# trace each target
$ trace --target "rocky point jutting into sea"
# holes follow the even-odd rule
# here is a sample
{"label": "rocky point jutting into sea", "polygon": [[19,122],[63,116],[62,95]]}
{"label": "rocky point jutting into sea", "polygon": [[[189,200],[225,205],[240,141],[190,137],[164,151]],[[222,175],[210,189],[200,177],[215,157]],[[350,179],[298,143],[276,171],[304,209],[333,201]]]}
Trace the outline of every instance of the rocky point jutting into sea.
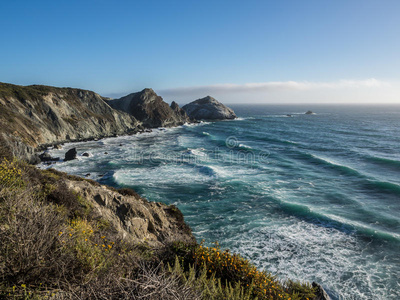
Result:
{"label": "rocky point jutting into sea", "polygon": [[[198,245],[180,210],[175,206],[146,200],[131,189],[117,189],[89,180],[59,172],[52,169],[42,170],[20,163],[24,161],[33,164],[40,162],[39,152],[61,144],[136,134],[159,127],[174,127],[202,119],[209,120],[233,119],[237,117],[233,111],[210,96],[195,101],[182,108],[174,101],[170,106],[150,88],[118,99],[109,99],[87,90],[33,85],[25,87],[0,82],[0,154],[4,159],[0,166],[1,212],[15,217],[3,218],[0,214],[0,220],[17,220],[12,223],[0,224],[2,243],[0,250],[4,254],[0,263],[0,276],[7,290],[17,283],[25,294],[27,287],[36,293],[35,286],[45,285],[52,291],[56,288],[69,300],[79,293],[83,300],[101,296],[106,297],[126,289],[146,294],[147,299],[175,299],[171,293],[187,293],[182,299],[217,299],[236,292],[240,300],[250,295],[259,299],[296,299],[298,293],[311,299],[329,299],[322,287],[314,282],[314,288],[290,281],[283,283],[276,280],[268,273],[259,271],[247,261],[217,247],[209,248]],[[219,288],[213,280],[191,278],[190,288],[178,269],[170,273],[164,273],[159,264],[152,274],[171,277],[178,286],[171,288],[158,287],[148,290],[138,278],[146,278],[145,259],[161,264],[173,264],[176,255],[184,267],[197,266],[216,277],[225,288]],[[24,260],[27,265],[19,264],[17,269],[14,265],[21,255],[16,251],[16,257],[11,256],[7,244],[10,239],[18,250],[28,248],[24,253],[28,256]],[[49,219],[61,221],[51,232],[47,224]],[[115,265],[106,264],[105,250],[116,255],[108,258]],[[37,275],[45,270],[53,276],[43,276],[39,285]],[[43,248],[36,242],[43,239],[52,244]],[[40,256],[40,261],[29,253],[29,247]],[[135,262],[134,268],[138,273],[125,269]],[[69,159],[75,159],[77,152],[72,149]],[[32,235],[33,244],[25,240],[26,235]],[[41,157],[45,160],[52,159],[45,152]],[[69,258],[54,255],[63,255],[65,247],[70,247],[65,253]],[[25,201],[23,205],[15,206],[16,200]],[[44,213],[54,211],[55,216],[50,217]],[[18,239],[10,235],[19,230]],[[128,281],[118,281],[122,276],[128,277]],[[217,257],[223,261],[222,265],[217,264]],[[12,161],[13,156],[20,161]]]}

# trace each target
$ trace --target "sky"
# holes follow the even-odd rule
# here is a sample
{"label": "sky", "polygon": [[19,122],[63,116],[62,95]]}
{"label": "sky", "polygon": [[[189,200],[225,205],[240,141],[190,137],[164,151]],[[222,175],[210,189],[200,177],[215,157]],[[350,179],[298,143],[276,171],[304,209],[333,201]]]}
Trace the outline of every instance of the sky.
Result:
{"label": "sky", "polygon": [[400,103],[400,0],[394,0],[320,0],[208,1],[164,1],[46,0],[30,1],[0,1],[0,81],[21,85],[39,84],[92,90],[104,96],[118,97],[147,88],[152,88],[168,102],[174,100],[182,104],[210,95],[225,103]]}

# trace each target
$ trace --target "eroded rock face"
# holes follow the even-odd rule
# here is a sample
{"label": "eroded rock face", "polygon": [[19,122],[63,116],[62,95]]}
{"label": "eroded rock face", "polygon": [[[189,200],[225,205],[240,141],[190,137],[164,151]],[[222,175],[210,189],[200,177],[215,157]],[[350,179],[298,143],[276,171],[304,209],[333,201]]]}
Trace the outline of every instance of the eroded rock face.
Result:
{"label": "eroded rock face", "polygon": [[107,137],[123,134],[135,133],[141,124],[131,115],[111,108],[101,96],[91,91],[69,88],[59,88],[44,86],[19,86],[10,84],[0,83],[0,128],[4,138],[12,152],[19,158],[31,162],[39,161],[31,152],[40,145],[51,144]]}
{"label": "eroded rock face", "polygon": [[196,100],[182,107],[186,112],[191,119],[202,120],[202,119],[207,120],[213,120],[234,119],[236,118],[234,111],[228,107],[224,105],[212,97],[208,96],[203,98]]}
{"label": "eroded rock face", "polygon": [[144,126],[152,128],[159,127],[168,127],[180,125],[190,121],[190,119],[183,110],[182,111],[175,102],[170,106],[159,96],[151,89],[145,89],[140,92],[133,93],[121,98],[108,101],[110,106],[116,109],[130,114],[143,123]]}
{"label": "eroded rock face", "polygon": [[34,148],[24,143],[20,137],[16,137],[10,134],[7,134],[3,132],[0,132],[0,155],[5,157],[11,160],[14,157],[16,157],[31,164],[36,164],[41,161],[39,155],[36,153]]}
{"label": "eroded rock face", "polygon": [[135,242],[141,242],[146,241],[150,245],[156,247],[170,241],[180,241],[194,244],[195,240],[190,228],[184,221],[182,213],[174,206],[170,206],[160,203],[150,202],[137,196],[124,196],[111,190],[105,186],[95,186],[86,181],[77,181],[67,180],[66,185],[91,203],[96,211],[113,225],[121,234],[123,238],[132,240]]}

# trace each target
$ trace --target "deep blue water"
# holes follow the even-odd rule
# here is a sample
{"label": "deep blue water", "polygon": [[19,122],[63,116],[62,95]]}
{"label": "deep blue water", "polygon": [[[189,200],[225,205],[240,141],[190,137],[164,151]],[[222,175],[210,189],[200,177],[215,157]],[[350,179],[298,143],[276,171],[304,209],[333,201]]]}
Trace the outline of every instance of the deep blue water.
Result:
{"label": "deep blue water", "polygon": [[[150,200],[178,205],[199,241],[203,239],[208,243],[218,240],[222,247],[239,253],[283,279],[288,278],[320,282],[335,299],[400,299],[400,106],[231,106],[239,116],[237,120],[205,123],[184,126],[140,135],[65,145],[64,149],[51,151],[54,156],[62,155],[69,147],[76,146],[79,154],[88,150],[93,156],[64,163],[57,163],[54,167],[60,170],[79,175],[91,173],[91,178],[106,184],[131,187]],[[309,108],[317,114],[304,115]]]}

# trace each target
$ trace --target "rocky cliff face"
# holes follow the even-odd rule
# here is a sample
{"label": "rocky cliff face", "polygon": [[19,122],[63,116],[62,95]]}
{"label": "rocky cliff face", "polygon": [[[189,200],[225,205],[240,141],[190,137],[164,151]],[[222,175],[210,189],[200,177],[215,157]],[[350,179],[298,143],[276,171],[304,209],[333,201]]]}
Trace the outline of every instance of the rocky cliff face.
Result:
{"label": "rocky cliff face", "polygon": [[43,86],[31,86],[25,87],[0,83],[0,123],[7,133],[18,136],[28,145],[35,147],[44,144],[63,142],[93,138],[98,138],[135,131],[140,123],[132,116],[112,109],[103,99],[100,95],[90,91],[68,88],[58,88]]}
{"label": "rocky cliff face", "polygon": [[117,229],[124,239],[129,239],[136,243],[145,241],[150,245],[154,247],[158,247],[167,242],[176,241],[181,241],[187,243],[196,243],[195,239],[191,232],[191,229],[185,224],[182,213],[174,206],[170,206],[160,203],[150,202],[137,195],[122,195],[109,189],[107,186],[96,186],[86,181],[78,181],[66,180],[67,187],[74,191],[86,199],[97,212],[100,215],[112,224],[113,228]]}
{"label": "rocky cliff face", "polygon": [[59,88],[44,86],[22,86],[0,83],[0,124],[2,137],[11,148],[11,150],[16,156],[32,162],[34,158],[25,158],[32,155],[32,149],[44,144],[50,144],[105,137],[136,132],[141,123],[131,115],[111,108],[101,96],[91,91],[69,88]]}
{"label": "rocky cliff face", "polygon": [[210,120],[236,119],[236,116],[233,110],[226,106],[221,103],[212,97],[209,96],[196,100],[182,107],[186,112],[191,119],[203,120],[201,119]]}
{"label": "rocky cliff face", "polygon": [[157,127],[169,127],[181,125],[190,121],[189,117],[186,114],[175,102],[169,106],[166,102],[151,89],[145,89],[140,92],[133,93],[121,98],[108,101],[108,104],[112,107],[116,109],[130,114],[143,123],[144,126],[152,128]]}

